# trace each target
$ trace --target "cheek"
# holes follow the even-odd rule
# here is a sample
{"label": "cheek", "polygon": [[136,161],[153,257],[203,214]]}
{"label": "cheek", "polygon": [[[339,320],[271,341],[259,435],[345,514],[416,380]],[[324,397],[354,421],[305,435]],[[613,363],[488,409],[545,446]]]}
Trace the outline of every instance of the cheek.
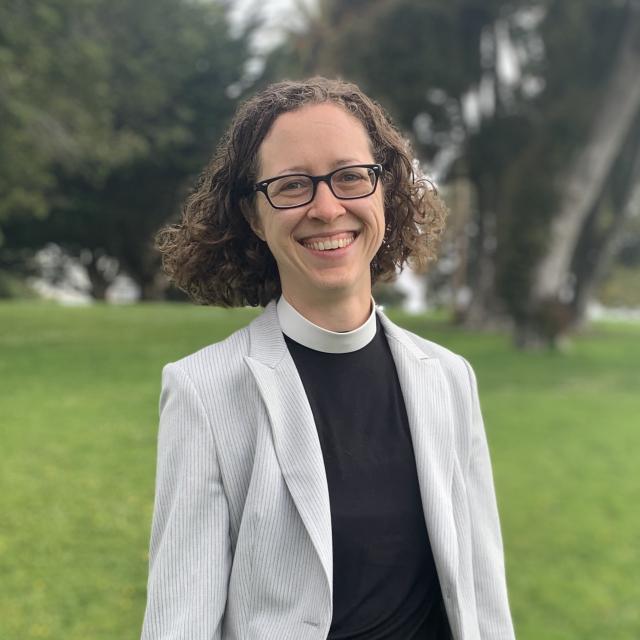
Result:
{"label": "cheek", "polygon": [[377,250],[381,247],[384,241],[385,232],[386,226],[385,211],[384,206],[383,199],[381,196],[380,200],[379,205],[376,210],[377,244]]}
{"label": "cheek", "polygon": [[382,233],[384,233],[385,226],[386,222],[384,196],[380,194],[376,209],[376,217],[377,223]]}
{"label": "cheek", "polygon": [[289,250],[290,237],[293,230],[291,225],[285,220],[276,220],[268,218],[261,218],[261,237],[266,243],[270,251],[276,258],[284,252]]}

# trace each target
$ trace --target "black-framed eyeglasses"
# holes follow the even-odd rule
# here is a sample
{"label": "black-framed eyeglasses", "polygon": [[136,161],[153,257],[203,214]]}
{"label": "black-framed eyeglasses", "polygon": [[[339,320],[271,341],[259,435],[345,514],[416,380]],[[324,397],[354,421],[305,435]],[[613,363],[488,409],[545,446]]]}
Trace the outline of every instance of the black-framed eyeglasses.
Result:
{"label": "black-framed eyeglasses", "polygon": [[375,192],[379,178],[382,173],[382,164],[359,164],[342,167],[322,176],[315,176],[299,173],[283,175],[260,181],[253,186],[253,192],[263,192],[270,205],[276,209],[287,209],[306,205],[314,199],[319,182],[326,182],[335,197],[344,200],[351,200],[367,197]]}

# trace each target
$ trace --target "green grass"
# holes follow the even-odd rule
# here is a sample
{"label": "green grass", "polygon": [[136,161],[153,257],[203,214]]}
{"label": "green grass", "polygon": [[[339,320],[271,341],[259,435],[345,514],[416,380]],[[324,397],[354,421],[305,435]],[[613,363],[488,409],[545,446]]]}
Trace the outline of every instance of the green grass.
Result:
{"label": "green grass", "polygon": [[[223,337],[255,316],[255,310],[228,311],[179,305],[67,308],[35,302],[1,303],[0,307],[0,639],[128,640],[139,637],[145,597],[148,537],[153,495],[159,380],[161,365]],[[604,324],[577,338],[566,353],[514,353],[505,336],[468,334],[428,320],[391,314],[401,324],[467,356],[478,375],[502,518],[512,608],[519,640],[629,640],[640,637],[640,478],[640,326]]]}

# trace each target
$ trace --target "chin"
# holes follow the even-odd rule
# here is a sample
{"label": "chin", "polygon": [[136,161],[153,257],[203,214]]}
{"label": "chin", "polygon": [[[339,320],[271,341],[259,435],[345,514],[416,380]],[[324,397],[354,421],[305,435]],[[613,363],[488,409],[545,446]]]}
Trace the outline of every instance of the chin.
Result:
{"label": "chin", "polygon": [[[322,277],[314,278],[313,281],[308,283],[308,289],[314,289],[319,291],[341,293],[339,292],[352,293],[357,291],[363,287],[363,279],[346,274],[342,275],[336,275],[333,277]],[[367,287],[370,291],[370,284],[366,284]]]}

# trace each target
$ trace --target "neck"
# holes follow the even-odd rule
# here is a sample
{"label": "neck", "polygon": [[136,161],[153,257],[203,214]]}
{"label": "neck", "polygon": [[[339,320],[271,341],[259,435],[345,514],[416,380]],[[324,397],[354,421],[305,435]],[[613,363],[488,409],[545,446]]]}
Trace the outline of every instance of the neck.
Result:
{"label": "neck", "polygon": [[283,296],[300,314],[313,323],[325,329],[335,332],[343,332],[352,331],[362,326],[367,320],[371,313],[371,291],[365,291],[360,294],[349,296],[324,297],[320,299],[312,300],[298,296],[289,291],[283,291]]}

